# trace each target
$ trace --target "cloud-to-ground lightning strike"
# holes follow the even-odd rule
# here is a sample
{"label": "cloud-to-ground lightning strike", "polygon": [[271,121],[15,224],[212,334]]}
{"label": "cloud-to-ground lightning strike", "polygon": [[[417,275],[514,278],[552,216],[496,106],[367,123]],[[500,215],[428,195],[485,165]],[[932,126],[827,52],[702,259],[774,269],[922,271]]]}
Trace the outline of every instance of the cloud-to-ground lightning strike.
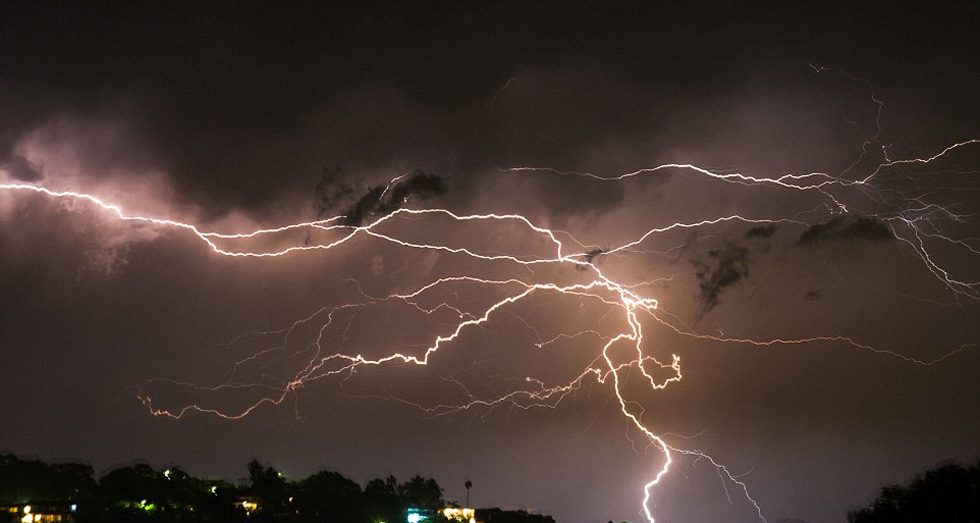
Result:
{"label": "cloud-to-ground lightning strike", "polygon": [[[594,257],[628,255],[661,234],[731,223],[753,226],[775,225],[805,229],[818,226],[810,216],[816,209],[801,209],[793,216],[730,214],[648,228],[636,237],[595,251],[566,231],[542,225],[524,214],[500,213],[463,214],[447,208],[399,208],[361,224],[347,224],[342,215],[243,232],[217,232],[188,222],[133,213],[96,195],[24,183],[2,183],[0,191],[13,195],[36,194],[51,198],[82,202],[119,220],[187,231],[216,255],[246,259],[271,258],[342,249],[357,239],[367,238],[404,249],[442,253],[519,270],[520,277],[484,277],[470,273],[435,278],[409,291],[373,297],[352,280],[360,300],[319,309],[280,331],[253,335],[274,337],[282,342],[238,361],[228,382],[212,386],[168,382],[181,388],[209,393],[246,389],[261,396],[236,410],[191,402],[179,408],[161,407],[151,392],[141,391],[138,397],[154,415],[180,418],[193,411],[233,419],[242,418],[264,405],[279,405],[307,384],[333,376],[342,381],[365,369],[393,364],[423,366],[472,331],[484,328],[515,305],[542,297],[561,296],[592,304],[620,317],[621,331],[609,333],[590,324],[553,335],[539,333],[531,321],[518,317],[537,339],[536,349],[581,336],[598,340],[592,360],[569,380],[558,383],[528,375],[523,386],[492,397],[479,397],[457,380],[446,378],[463,392],[464,401],[432,404],[392,397],[432,415],[446,415],[470,409],[555,407],[589,381],[610,387],[622,415],[664,457],[642,493],[642,514],[654,523],[654,494],[658,483],[670,471],[677,454],[707,461],[717,470],[726,493],[734,485],[764,522],[763,510],[750,495],[747,483],[702,451],[670,443],[671,435],[657,432],[638,401],[630,398],[624,384],[627,374],[642,379],[644,386],[655,392],[683,379],[680,356],[658,357],[645,336],[644,321],[652,321],[680,335],[718,342],[765,346],[827,342],[841,344],[921,365],[933,365],[976,345],[966,344],[933,358],[915,357],[836,333],[787,338],[758,339],[700,333],[661,307],[657,297],[643,295],[644,283],[625,281],[595,261]],[[928,168],[959,152],[980,149],[980,138],[958,142],[923,158],[892,159],[888,155],[865,177],[847,177],[859,162],[837,175],[817,172],[768,176],[719,171],[683,163],[670,163],[613,176],[531,167],[502,168],[504,176],[577,176],[603,183],[618,183],[667,171],[745,187],[812,193],[820,199],[819,207],[841,216],[857,211],[883,226],[915,255],[921,264],[955,299],[980,300],[980,282],[955,273],[933,253],[932,243],[978,255],[977,238],[948,233],[943,224],[976,220],[975,214],[931,201],[927,179],[918,193],[881,186],[876,180],[891,169],[910,165]],[[407,351],[398,346],[378,357],[331,342],[332,329],[351,330],[354,316],[362,309],[386,303],[404,305],[424,316],[445,315],[454,317],[430,335],[428,345]],[[524,253],[478,249],[462,242],[426,240],[406,236],[389,226],[409,220],[445,220],[460,227],[471,223],[509,227],[514,234],[535,239],[540,247]],[[316,335],[297,368],[282,382],[241,382],[236,375],[238,368],[286,352],[290,337],[298,328],[316,326]],[[502,297],[480,307],[441,301],[426,305],[426,297],[439,290],[465,291],[469,287],[502,293]],[[290,235],[297,232],[324,235],[319,240],[298,242]],[[249,241],[270,238],[264,248],[255,248]],[[384,197],[405,174],[385,186]]]}

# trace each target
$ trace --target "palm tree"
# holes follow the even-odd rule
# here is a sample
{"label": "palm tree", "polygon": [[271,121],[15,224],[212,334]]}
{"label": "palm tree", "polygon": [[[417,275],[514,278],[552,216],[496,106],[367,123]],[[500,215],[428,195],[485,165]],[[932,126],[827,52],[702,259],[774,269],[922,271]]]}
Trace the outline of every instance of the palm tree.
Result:
{"label": "palm tree", "polygon": [[466,507],[470,508],[470,500],[469,496],[471,487],[472,487],[472,483],[469,479],[465,481],[464,485],[467,491],[467,498]]}

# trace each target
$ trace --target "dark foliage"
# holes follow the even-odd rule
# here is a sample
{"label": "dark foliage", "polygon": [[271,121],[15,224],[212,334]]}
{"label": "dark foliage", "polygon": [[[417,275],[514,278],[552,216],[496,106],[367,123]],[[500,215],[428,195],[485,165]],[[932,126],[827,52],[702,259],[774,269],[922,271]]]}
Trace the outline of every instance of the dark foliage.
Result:
{"label": "dark foliage", "polygon": [[88,499],[94,496],[98,486],[92,476],[94,472],[91,466],[75,463],[58,463],[49,465],[38,460],[19,460],[15,455],[0,455],[0,504],[18,504],[33,500],[51,501],[56,500],[75,500]]}
{"label": "dark foliage", "polygon": [[547,515],[533,514],[523,510],[515,510],[511,511],[494,508],[490,509],[477,510],[476,515],[476,520],[487,523],[555,523],[553,518]]}
{"label": "dark foliage", "polygon": [[406,501],[409,505],[422,509],[433,510],[437,510],[443,507],[442,489],[434,479],[421,477],[416,475],[406,482],[399,485],[398,492],[401,498]]}
{"label": "dark foliage", "polygon": [[282,474],[271,467],[263,467],[261,463],[253,459],[248,465],[250,485],[249,492],[257,503],[259,508],[251,517],[258,523],[272,521],[275,515],[284,512],[287,502],[287,483]]}
{"label": "dark foliage", "polygon": [[364,488],[364,504],[370,521],[383,521],[388,522],[401,521],[401,515],[404,508],[404,503],[398,493],[398,487],[396,478],[390,475],[384,479],[377,478],[370,480]]}
{"label": "dark foliage", "polygon": [[434,479],[416,476],[400,484],[393,476],[369,481],[363,491],[357,483],[336,472],[320,471],[298,481],[290,481],[275,469],[254,460],[247,465],[248,478],[245,483],[234,485],[221,480],[206,480],[193,477],[177,467],[158,470],[144,463],[113,469],[96,481],[90,466],[73,463],[46,464],[35,460],[21,460],[12,455],[1,455],[0,460],[0,505],[16,508],[14,512],[0,510],[0,523],[19,521],[17,507],[30,504],[67,512],[73,504],[77,510],[71,510],[77,522],[218,523],[248,521],[254,523],[360,523],[377,522],[402,523],[409,506],[435,513],[447,504],[442,497],[442,489]]}
{"label": "dark foliage", "polygon": [[867,507],[848,513],[848,523],[980,523],[980,459],[975,463],[966,467],[956,463],[947,463],[917,476],[906,485],[892,485],[883,488],[876,499]]}
{"label": "dark foliage", "polygon": [[367,520],[367,508],[365,507],[363,494],[359,485],[351,480],[336,472],[328,471],[318,471],[297,484],[293,505],[301,517],[301,521],[307,522],[320,521],[332,523],[359,523]]}

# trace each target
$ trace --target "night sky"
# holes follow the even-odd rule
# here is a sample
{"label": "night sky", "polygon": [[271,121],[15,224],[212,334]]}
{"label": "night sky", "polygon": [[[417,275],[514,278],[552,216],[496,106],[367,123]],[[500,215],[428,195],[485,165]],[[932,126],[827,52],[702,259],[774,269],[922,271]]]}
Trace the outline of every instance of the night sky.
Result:
{"label": "night sky", "polygon": [[[644,487],[665,467],[664,441],[673,460],[645,506],[659,522],[715,523],[787,519],[839,523],[887,483],[901,482],[945,459],[976,460],[980,451],[980,7],[976,1],[902,3],[638,4],[493,3],[143,4],[3,2],[0,16],[0,451],[47,460],[83,459],[100,472],[139,460],[237,481],[253,456],[296,479],[329,468],[361,482],[383,475],[435,477],[451,500],[465,501],[464,480],[472,480],[472,505],[534,510],[565,522],[644,521]],[[427,366],[388,357],[394,354],[420,359],[431,349]]]}

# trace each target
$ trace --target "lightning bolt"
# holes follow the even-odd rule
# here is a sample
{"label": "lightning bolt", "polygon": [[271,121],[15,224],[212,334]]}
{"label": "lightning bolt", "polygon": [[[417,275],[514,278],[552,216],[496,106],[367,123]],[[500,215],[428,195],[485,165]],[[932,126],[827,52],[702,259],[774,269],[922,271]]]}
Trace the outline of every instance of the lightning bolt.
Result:
{"label": "lightning bolt", "polygon": [[[663,456],[651,480],[644,485],[641,504],[644,517],[654,523],[653,496],[658,484],[671,470],[678,455],[706,461],[716,469],[730,503],[729,486],[734,486],[755,510],[760,521],[766,518],[742,478],[702,451],[670,444],[670,434],[656,432],[639,402],[631,399],[625,382],[628,375],[640,378],[646,390],[660,391],[683,379],[680,356],[657,357],[645,337],[646,320],[686,337],[764,347],[830,342],[919,365],[935,365],[977,344],[965,344],[932,359],[914,357],[837,334],[769,339],[717,336],[697,332],[642,291],[658,281],[631,283],[608,273],[593,259],[597,256],[615,257],[641,252],[652,239],[672,232],[696,230],[722,224],[813,226],[807,217],[817,209],[804,210],[792,218],[733,214],[648,228],[639,235],[595,251],[566,231],[542,225],[526,215],[514,213],[465,214],[445,208],[401,208],[359,225],[346,224],[344,215],[240,232],[212,231],[193,223],[133,213],[96,195],[24,183],[2,183],[0,191],[82,203],[117,220],[186,232],[217,256],[247,259],[275,258],[343,249],[361,237],[404,249],[448,254],[472,261],[503,266],[521,276],[493,278],[464,274],[434,278],[406,292],[374,296],[361,289],[358,281],[346,280],[356,287],[359,300],[317,310],[279,331],[250,333],[229,342],[233,346],[248,337],[278,339],[282,342],[236,361],[229,381],[212,387],[169,380],[147,380],[147,385],[163,381],[186,390],[212,394],[245,390],[261,397],[234,411],[192,402],[178,408],[159,407],[152,394],[140,391],[138,397],[152,414],[179,419],[192,412],[239,420],[265,405],[280,405],[305,385],[333,377],[343,382],[372,367],[404,365],[422,367],[469,333],[487,328],[497,319],[513,315],[536,338],[536,349],[579,338],[597,340],[595,356],[572,378],[559,384],[527,375],[523,385],[490,398],[474,393],[460,380],[445,378],[464,395],[462,401],[431,404],[390,396],[431,416],[443,416],[471,409],[520,408],[554,408],[589,382],[610,387],[625,421]],[[612,176],[539,167],[500,168],[502,175],[581,177],[600,183],[623,183],[630,179],[669,172],[746,187],[814,194],[822,200],[820,206],[838,214],[870,205],[879,210],[869,214],[883,223],[931,275],[958,300],[980,301],[980,283],[958,275],[935,254],[934,244],[980,256],[977,239],[947,233],[945,225],[975,220],[977,216],[932,202],[939,189],[927,185],[915,194],[876,183],[885,172],[906,167],[929,169],[957,154],[980,147],[980,139],[963,140],[923,158],[890,159],[883,147],[884,160],[864,178],[848,177],[881,134],[876,121],[875,135],[862,149],[861,158],[838,175],[819,172],[766,176],[711,169],[687,163],[669,163]],[[346,338],[362,311],[385,304],[405,306],[425,317],[438,317],[446,325],[425,344],[372,357],[356,349],[343,351],[336,337]],[[591,327],[550,335],[540,333],[532,322],[513,312],[518,305],[551,296],[572,299],[607,311],[601,319],[617,318],[618,333]],[[489,251],[451,240],[421,240],[391,227],[415,220],[441,220],[459,227],[475,224],[489,225],[536,241],[526,252]],[[238,378],[239,369],[287,356],[301,356],[302,363],[287,379],[246,382]],[[482,306],[464,305],[432,297],[443,291],[477,296],[491,290],[503,296]],[[291,340],[312,325],[316,333],[311,344],[289,355]],[[316,242],[297,241],[294,233],[317,233]],[[382,196],[402,178],[391,179]],[[872,98],[881,113],[881,102],[872,91]],[[811,65],[817,73],[829,70]],[[257,247],[256,240],[268,240]]]}

